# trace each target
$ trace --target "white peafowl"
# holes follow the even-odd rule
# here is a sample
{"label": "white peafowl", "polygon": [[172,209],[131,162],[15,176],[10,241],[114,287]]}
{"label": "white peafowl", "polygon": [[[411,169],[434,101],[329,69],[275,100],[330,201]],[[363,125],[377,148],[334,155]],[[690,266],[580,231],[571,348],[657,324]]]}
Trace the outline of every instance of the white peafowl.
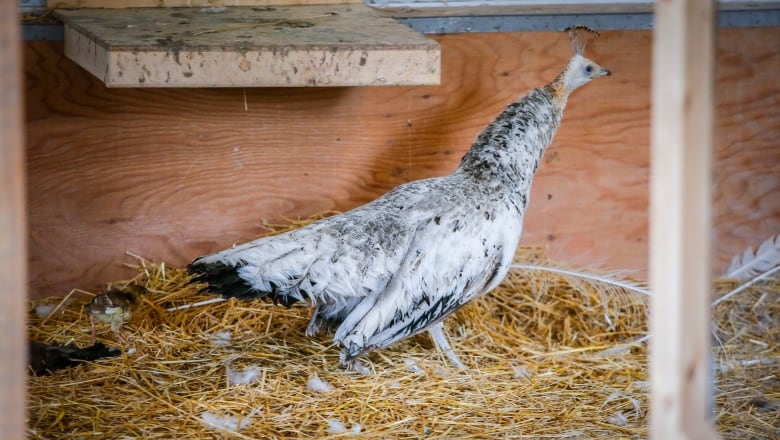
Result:
{"label": "white peafowl", "polygon": [[195,259],[188,267],[194,282],[205,282],[211,292],[243,299],[266,298],[286,306],[303,301],[316,308],[306,331],[307,336],[335,330],[334,343],[341,348],[340,363],[366,374],[368,370],[357,357],[427,330],[436,344],[456,367],[465,368],[445,338],[442,322],[463,305],[498,286],[507,273],[519,241],[534,174],[559,125],[570,93],[596,78],[610,75],[610,71],[582,56],[587,43],[599,34],[582,26],[568,29],[574,53],[566,68],[550,83],[534,90],[510,105],[480,133],[456,170],[450,175],[405,183],[367,204],[283,234],[259,239]]}

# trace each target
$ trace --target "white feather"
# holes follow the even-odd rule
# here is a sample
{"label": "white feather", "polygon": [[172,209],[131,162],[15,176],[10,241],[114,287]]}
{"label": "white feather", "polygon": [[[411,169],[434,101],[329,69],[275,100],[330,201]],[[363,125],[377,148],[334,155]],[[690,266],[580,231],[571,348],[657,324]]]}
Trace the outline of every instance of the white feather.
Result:
{"label": "white feather", "polygon": [[780,263],[780,233],[764,241],[754,252],[752,247],[747,248],[743,254],[734,257],[724,276],[730,278],[744,279],[754,277],[772,269]]}
{"label": "white feather", "polygon": [[775,267],[765,272],[764,272],[747,282],[742,284],[736,288],[714,301],[712,304],[713,307],[716,306],[722,302],[727,300],[747,289],[759,281],[770,277],[780,270],[780,266],[775,266]]}
{"label": "white feather", "polygon": [[780,235],[775,235],[762,243],[754,253],[752,248],[747,248],[743,254],[735,256],[725,274],[726,278],[734,278],[742,280],[747,278],[751,278],[750,280],[741,284],[712,303],[713,307],[729,299],[746,290],[757,282],[770,277],[780,270]]}
{"label": "white feather", "polygon": [[166,311],[170,312],[188,309],[191,308],[198,307],[215,303],[223,302],[227,300],[226,298],[220,298],[214,298],[197,302],[190,304],[186,304],[184,305],[171,307],[166,309]]}
{"label": "white feather", "polygon": [[333,434],[341,434],[346,432],[346,427],[343,422],[337,419],[327,419],[326,421],[328,424],[328,433]]}
{"label": "white feather", "polygon": [[613,315],[617,314],[620,306],[632,304],[633,302],[628,299],[626,292],[629,292],[641,295],[643,302],[647,300],[652,293],[646,288],[642,287],[637,284],[626,280],[622,280],[613,276],[603,275],[556,267],[534,265],[528,264],[516,264],[511,264],[510,269],[518,270],[537,271],[544,271],[558,274],[573,279],[583,280],[589,283],[594,283],[598,285],[612,287],[610,290],[598,289],[604,311],[604,320],[610,328],[614,327],[614,323],[610,317],[610,304],[614,304],[618,307],[613,311]]}
{"label": "white feather", "polygon": [[313,376],[307,380],[307,387],[310,391],[319,392],[329,392],[335,389],[331,384],[317,376]]}
{"label": "white feather", "polygon": [[619,392],[614,392],[609,395],[601,405],[600,409],[604,409],[607,404],[613,401],[621,399],[625,399],[629,401],[632,405],[637,416],[637,417],[641,417],[642,411],[640,402],[636,399],[625,393]]}
{"label": "white feather", "polygon": [[258,366],[251,366],[243,370],[234,370],[228,367],[227,369],[228,381],[228,385],[233,385],[250,384],[256,381],[260,377],[261,371]]}
{"label": "white feather", "polygon": [[624,415],[622,411],[617,411],[614,415],[610,416],[607,418],[607,422],[614,425],[623,427],[627,425],[628,424],[628,420],[626,416]]}
{"label": "white feather", "polygon": [[36,314],[39,318],[45,318],[51,315],[51,314],[56,307],[56,305],[54,304],[41,304],[37,306],[36,306],[35,310]]}
{"label": "white feather", "polygon": [[251,418],[256,414],[257,410],[255,408],[248,416],[240,418],[233,416],[216,414],[209,411],[206,411],[201,414],[201,419],[207,426],[221,430],[234,431],[242,430],[248,427],[251,423]]}
{"label": "white feather", "polygon": [[621,280],[617,278],[574,270],[554,267],[515,263],[510,266],[511,269],[521,270],[544,271],[555,273],[571,277],[585,279],[596,282],[611,285],[644,295],[650,296],[651,292],[647,289],[629,281]]}
{"label": "white feather", "polygon": [[512,365],[513,373],[513,378],[518,379],[528,379],[532,377],[533,373],[526,368],[522,366],[518,366]]}
{"label": "white feather", "polygon": [[230,346],[232,337],[230,330],[224,330],[214,333],[216,334],[209,335],[210,343],[214,346]]}
{"label": "white feather", "polygon": [[404,362],[406,366],[406,371],[418,374],[426,375],[425,370],[418,366],[416,361],[415,361],[411,359],[405,359]]}

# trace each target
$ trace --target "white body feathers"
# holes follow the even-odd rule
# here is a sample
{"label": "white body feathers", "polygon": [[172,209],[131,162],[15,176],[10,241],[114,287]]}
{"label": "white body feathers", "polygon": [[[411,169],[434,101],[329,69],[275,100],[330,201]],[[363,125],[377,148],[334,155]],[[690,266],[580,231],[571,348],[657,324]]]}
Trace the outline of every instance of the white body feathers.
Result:
{"label": "white body feathers", "polygon": [[212,291],[243,298],[265,297],[288,305],[300,300],[317,307],[306,331],[309,336],[324,330],[335,330],[334,342],[342,348],[341,363],[351,363],[361,354],[375,348],[381,348],[430,328],[438,345],[446,344],[439,323],[460,307],[497,286],[506,274],[519,241],[533,175],[560,122],[569,93],[577,87],[610,72],[577,53],[572,57],[567,68],[552,83],[534,90],[508,107],[479,135],[457,170],[450,175],[411,182],[400,186],[372,202],[343,214],[324,219],[300,229],[246,243],[195,260],[189,267],[196,280],[208,282]]}
{"label": "white body feathers", "polygon": [[447,177],[413,182],[398,188],[375,201],[351,211],[281,235],[258,239],[197,260],[192,264],[203,265],[217,263],[236,268],[237,276],[246,281],[252,292],[271,292],[282,303],[305,301],[317,307],[306,333],[313,336],[323,329],[338,326],[334,341],[347,349],[344,355],[345,362],[370,348],[383,347],[427,328],[472,299],[496,286],[506,274],[521,233],[522,216],[499,194],[487,195],[469,175],[457,172]]}

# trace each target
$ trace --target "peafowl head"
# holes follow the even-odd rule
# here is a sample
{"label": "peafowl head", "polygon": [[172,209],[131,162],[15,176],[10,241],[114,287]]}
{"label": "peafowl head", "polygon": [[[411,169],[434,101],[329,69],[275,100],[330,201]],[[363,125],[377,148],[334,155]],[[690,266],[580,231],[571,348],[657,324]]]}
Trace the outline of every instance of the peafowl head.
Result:
{"label": "peafowl head", "polygon": [[588,43],[594,40],[599,36],[598,32],[583,26],[575,26],[565,30],[569,35],[574,54],[565,70],[550,84],[555,90],[557,95],[564,98],[575,89],[599,77],[612,75],[610,71],[590,60],[582,55]]}

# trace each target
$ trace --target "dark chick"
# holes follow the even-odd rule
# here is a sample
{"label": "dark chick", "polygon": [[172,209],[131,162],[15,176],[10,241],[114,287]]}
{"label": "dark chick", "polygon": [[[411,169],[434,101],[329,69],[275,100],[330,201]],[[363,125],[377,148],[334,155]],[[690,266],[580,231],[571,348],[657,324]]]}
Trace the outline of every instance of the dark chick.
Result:
{"label": "dark chick", "polygon": [[122,289],[113,288],[102,294],[95,296],[87,306],[87,309],[90,317],[91,331],[91,340],[94,345],[96,336],[95,319],[105,322],[110,324],[112,330],[116,336],[117,340],[123,343],[127,343],[126,339],[122,337],[119,331],[123,324],[131,319],[138,307],[141,301],[140,296],[146,293],[146,289],[142,286],[131,284]]}
{"label": "dark chick", "polygon": [[119,355],[121,351],[117,349],[111,349],[100,343],[81,349],[70,345],[66,346],[51,345],[34,341],[29,341],[29,366],[30,372],[34,375],[46,375],[53,371],[76,365],[84,361],[93,361],[105,357],[110,357]]}

